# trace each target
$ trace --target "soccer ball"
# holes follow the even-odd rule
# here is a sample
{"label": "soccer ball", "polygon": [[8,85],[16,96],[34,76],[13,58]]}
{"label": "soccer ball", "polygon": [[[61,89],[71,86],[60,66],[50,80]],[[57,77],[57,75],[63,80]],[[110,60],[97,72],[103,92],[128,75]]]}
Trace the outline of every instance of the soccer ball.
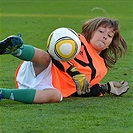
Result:
{"label": "soccer ball", "polygon": [[73,30],[69,28],[67,28],[61,27],[63,28],[59,28],[53,31],[48,38],[47,45],[47,50],[48,52],[54,59],[64,61],[68,61],[72,59],[79,53],[81,45],[81,42],[79,38],[77,33]]}

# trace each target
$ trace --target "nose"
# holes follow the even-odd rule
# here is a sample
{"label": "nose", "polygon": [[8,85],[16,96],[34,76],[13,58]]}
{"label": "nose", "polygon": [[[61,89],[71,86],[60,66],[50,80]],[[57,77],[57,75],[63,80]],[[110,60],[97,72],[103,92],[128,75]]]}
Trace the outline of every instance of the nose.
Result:
{"label": "nose", "polygon": [[103,35],[103,39],[107,40],[107,35]]}

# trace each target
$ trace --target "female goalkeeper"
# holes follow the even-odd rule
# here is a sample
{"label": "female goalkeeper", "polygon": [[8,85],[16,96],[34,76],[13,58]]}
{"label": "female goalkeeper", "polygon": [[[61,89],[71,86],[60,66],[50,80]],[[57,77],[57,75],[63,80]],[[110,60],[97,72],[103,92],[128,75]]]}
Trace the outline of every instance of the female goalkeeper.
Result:
{"label": "female goalkeeper", "polygon": [[28,103],[52,103],[61,101],[63,98],[74,95],[82,97],[103,96],[105,93],[117,95],[121,95],[127,92],[129,88],[128,82],[124,81],[119,82],[111,81],[105,84],[100,85],[100,82],[106,74],[109,68],[111,68],[117,61],[118,57],[122,57],[122,56],[127,50],[127,45],[120,33],[119,25],[117,20],[112,19],[108,18],[95,18],[88,21],[83,24],[81,34],[78,34],[82,44],[79,54],[75,58],[68,62],[63,62],[52,59],[48,53],[43,50],[34,47],[30,45],[23,44],[23,40],[18,36],[11,36],[0,42],[0,54],[10,53],[12,55],[24,61],[19,67],[16,72],[16,84],[19,89],[12,89],[0,88],[0,99],[4,98],[5,99],[10,99],[21,102]]}

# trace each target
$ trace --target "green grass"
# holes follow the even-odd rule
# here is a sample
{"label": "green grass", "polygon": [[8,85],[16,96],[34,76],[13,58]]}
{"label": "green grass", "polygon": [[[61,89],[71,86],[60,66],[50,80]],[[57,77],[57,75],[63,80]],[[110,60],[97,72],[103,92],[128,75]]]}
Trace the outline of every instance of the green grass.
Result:
{"label": "green grass", "polygon": [[[40,104],[42,105],[32,104],[31,105],[7,100],[3,100],[0,104],[0,133],[53,133],[51,132],[59,133],[63,132],[64,133],[133,133],[133,120],[132,116],[133,112],[132,104],[133,96],[132,97],[133,80],[132,76],[133,72],[132,45],[132,1],[130,0],[84,0],[17,0],[0,0],[0,41],[9,35],[14,34],[21,32],[25,43],[30,44],[39,48],[45,49],[45,45],[47,41],[47,38],[51,32],[55,29],[59,27],[69,27],[76,30],[77,32],[81,32],[81,27],[84,21],[94,17],[100,16],[116,18],[119,20],[122,34],[126,40],[128,44],[128,54],[117,63],[114,68],[110,70],[106,77],[103,79],[102,83],[104,83],[113,80],[122,80],[124,79],[128,81],[130,85],[130,89],[128,93],[120,97],[115,97],[106,95],[103,97],[83,98],[79,98],[71,97],[64,99],[61,103],[51,104]],[[17,67],[21,61],[9,55],[2,55],[0,58],[0,87],[9,88],[15,88],[14,79],[14,73]]]}

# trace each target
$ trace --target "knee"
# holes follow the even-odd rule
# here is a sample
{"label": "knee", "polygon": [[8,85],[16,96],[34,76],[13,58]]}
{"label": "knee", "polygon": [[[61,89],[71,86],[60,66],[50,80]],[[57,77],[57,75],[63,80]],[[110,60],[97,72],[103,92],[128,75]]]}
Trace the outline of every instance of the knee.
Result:
{"label": "knee", "polygon": [[50,89],[46,89],[42,91],[43,90],[37,90],[36,93],[34,100],[34,103],[38,104],[37,103],[43,104],[41,103],[53,103],[60,102],[62,100],[62,96],[60,91],[56,89],[52,89],[48,88]]}
{"label": "knee", "polygon": [[54,103],[62,101],[62,95],[60,91],[56,89],[52,90],[55,92],[51,93],[51,101],[49,102]]}

